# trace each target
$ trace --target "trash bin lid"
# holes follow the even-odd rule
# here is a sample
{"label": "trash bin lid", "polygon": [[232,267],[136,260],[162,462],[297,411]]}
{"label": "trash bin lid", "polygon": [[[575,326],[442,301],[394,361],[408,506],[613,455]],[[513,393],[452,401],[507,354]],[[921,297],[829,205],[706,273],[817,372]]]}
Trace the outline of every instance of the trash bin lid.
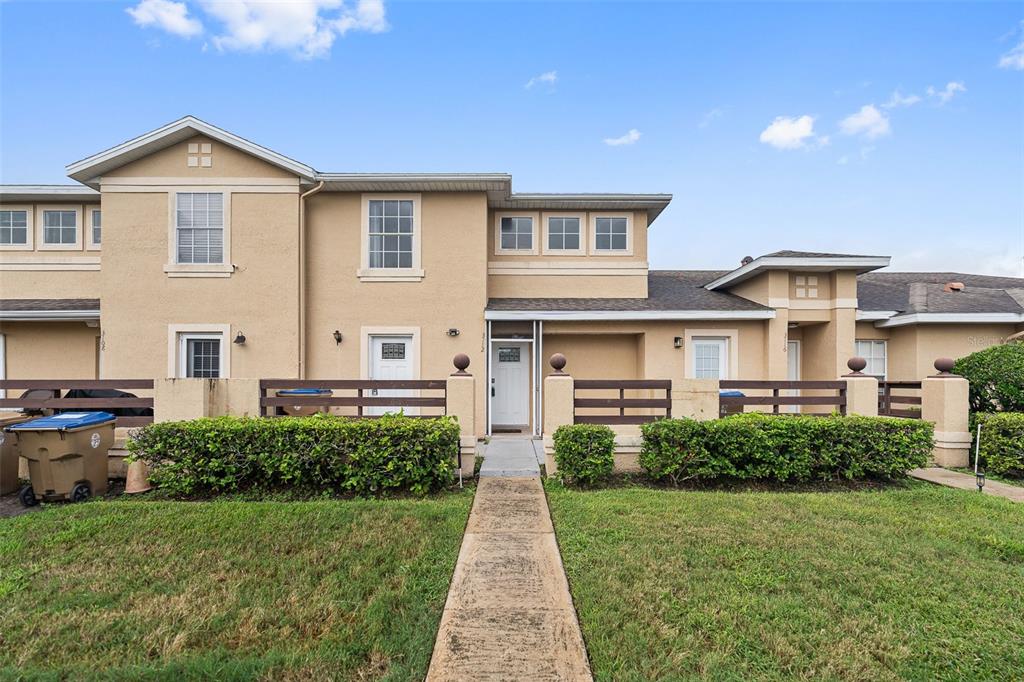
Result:
{"label": "trash bin lid", "polygon": [[6,430],[13,431],[38,431],[43,430],[64,431],[105,424],[113,421],[117,418],[108,412],[69,412],[40,418],[9,426]]}
{"label": "trash bin lid", "polygon": [[720,397],[745,397],[744,393],[738,390],[720,390]]}
{"label": "trash bin lid", "polygon": [[328,394],[332,392],[330,389],[306,388],[298,388],[294,389],[286,389],[277,391],[277,396],[300,395],[317,395]]}

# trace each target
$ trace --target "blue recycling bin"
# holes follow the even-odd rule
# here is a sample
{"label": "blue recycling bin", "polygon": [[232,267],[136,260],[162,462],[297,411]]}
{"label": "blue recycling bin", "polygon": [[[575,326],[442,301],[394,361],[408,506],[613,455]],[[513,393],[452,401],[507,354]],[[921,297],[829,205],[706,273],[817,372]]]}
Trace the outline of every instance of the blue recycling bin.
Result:
{"label": "blue recycling bin", "polygon": [[[720,404],[720,416],[726,416],[744,413],[744,405],[732,405]],[[719,394],[720,398],[725,397],[745,397],[744,393],[738,390],[720,390]]]}
{"label": "blue recycling bin", "polygon": [[39,418],[6,427],[5,431],[15,435],[21,456],[27,460],[31,483],[22,489],[19,495],[24,506],[32,506],[43,500],[69,499],[74,502],[83,501],[93,495],[104,493],[107,488],[108,452],[114,442],[115,415],[104,412],[68,412]]}

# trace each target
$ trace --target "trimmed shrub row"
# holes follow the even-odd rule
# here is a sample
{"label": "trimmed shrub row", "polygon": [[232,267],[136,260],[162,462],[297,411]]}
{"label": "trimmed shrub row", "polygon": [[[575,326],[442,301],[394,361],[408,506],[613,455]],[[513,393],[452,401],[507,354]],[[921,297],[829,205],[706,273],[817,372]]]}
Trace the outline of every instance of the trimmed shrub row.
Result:
{"label": "trimmed shrub row", "polygon": [[1013,477],[1024,477],[1024,413],[1008,413],[974,414],[975,424],[982,424],[979,452],[979,461],[987,472]]}
{"label": "trimmed shrub row", "polygon": [[614,464],[614,432],[608,426],[593,424],[576,424],[559,426],[553,435],[558,478],[566,483],[587,486],[591,486],[611,476]]}
{"label": "trimmed shrub row", "polygon": [[652,479],[669,481],[676,484],[689,480],[733,479],[790,482],[818,480],[903,477],[908,470],[927,465],[933,445],[933,425],[927,422],[895,418],[848,416],[844,417],[778,416],[749,413],[708,421],[681,419],[656,421],[642,425],[643,441],[639,464]]}
{"label": "trimmed shrub row", "polygon": [[1024,412],[1024,341],[1016,341],[984,349],[957,360],[953,371],[967,379],[970,384],[970,406],[972,412]]}
{"label": "trimmed shrub row", "polygon": [[257,418],[223,417],[151,424],[140,429],[128,444],[132,458],[145,461],[151,468],[150,481],[171,494],[186,495],[230,492],[253,487],[274,488],[296,487],[373,496],[401,490],[421,495],[450,483],[459,449],[459,426],[453,418],[419,419],[390,414],[377,419],[355,420],[323,415],[308,417]]}

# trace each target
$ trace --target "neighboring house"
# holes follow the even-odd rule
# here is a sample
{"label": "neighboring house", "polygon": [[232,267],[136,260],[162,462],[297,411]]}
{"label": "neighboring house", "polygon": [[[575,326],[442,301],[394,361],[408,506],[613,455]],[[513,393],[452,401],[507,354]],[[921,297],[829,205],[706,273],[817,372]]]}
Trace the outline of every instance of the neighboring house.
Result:
{"label": "neighboring house", "polygon": [[869,358],[869,372],[894,380],[916,380],[930,373],[935,356],[964,356],[1024,329],[1024,279],[941,273],[884,273],[890,257],[783,251],[748,260],[732,271],[649,271],[647,231],[672,198],[666,194],[514,194],[506,174],[362,174],[321,172],[190,116],[67,166],[75,186],[0,186],[0,369],[9,378],[259,377],[264,378],[441,378],[450,373],[453,354],[469,353],[478,381],[477,424],[535,429],[542,406],[541,377],[551,370],[543,359],[564,352],[574,377],[611,379],[650,378],[835,379],[854,353]]}

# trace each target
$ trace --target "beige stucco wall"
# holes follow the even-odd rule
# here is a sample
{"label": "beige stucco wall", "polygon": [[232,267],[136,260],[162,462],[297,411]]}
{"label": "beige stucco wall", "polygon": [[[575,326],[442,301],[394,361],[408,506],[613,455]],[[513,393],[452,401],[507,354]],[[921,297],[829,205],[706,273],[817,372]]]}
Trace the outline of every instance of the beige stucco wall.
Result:
{"label": "beige stucco wall", "polygon": [[[225,347],[230,354],[231,377],[298,376],[298,315],[297,194],[233,192],[230,206],[231,258],[237,269],[228,277],[173,278],[163,271],[168,261],[169,219],[168,192],[126,193],[104,191],[104,252],[109,265],[101,271],[102,323],[104,342],[104,378],[168,377],[168,324],[230,325]],[[230,343],[238,331],[248,338],[244,347]]]}
{"label": "beige stucco wall", "polygon": [[[454,371],[450,360],[456,353],[467,353],[472,361],[468,371],[476,376],[477,410],[475,422],[480,433],[485,427],[484,309],[486,305],[486,233],[481,228],[487,214],[485,193],[422,193],[419,224],[416,228],[422,239],[423,280],[406,282],[362,282],[356,275],[361,260],[362,195],[357,193],[322,193],[309,198],[307,208],[307,277],[308,281],[307,356],[307,377],[355,378],[366,377],[369,367],[366,332],[415,334],[419,344],[419,379],[443,379]],[[337,345],[332,335],[338,329],[345,339]],[[450,328],[459,329],[459,337],[447,336]]]}
{"label": "beige stucco wall", "polygon": [[[0,323],[0,334],[4,335],[6,354],[6,371],[8,379],[93,379],[98,377],[97,356],[99,329],[84,322],[35,322],[8,321]],[[21,391],[13,388],[11,395],[19,395]]]}
{"label": "beige stucco wall", "polygon": [[[187,140],[175,144],[109,172],[104,176],[104,180],[112,178],[179,178],[183,177],[216,178],[232,177],[237,178],[291,178],[296,177],[284,170],[229,146],[202,136],[195,136]],[[188,167],[188,159],[189,155],[198,156],[210,156],[211,167]],[[189,154],[189,144],[211,144],[211,154]]]}
{"label": "beige stucco wall", "polygon": [[568,275],[492,275],[488,277],[488,290],[491,298],[563,298],[568,297],[591,298],[647,298],[647,276],[594,275],[570,274]]}

